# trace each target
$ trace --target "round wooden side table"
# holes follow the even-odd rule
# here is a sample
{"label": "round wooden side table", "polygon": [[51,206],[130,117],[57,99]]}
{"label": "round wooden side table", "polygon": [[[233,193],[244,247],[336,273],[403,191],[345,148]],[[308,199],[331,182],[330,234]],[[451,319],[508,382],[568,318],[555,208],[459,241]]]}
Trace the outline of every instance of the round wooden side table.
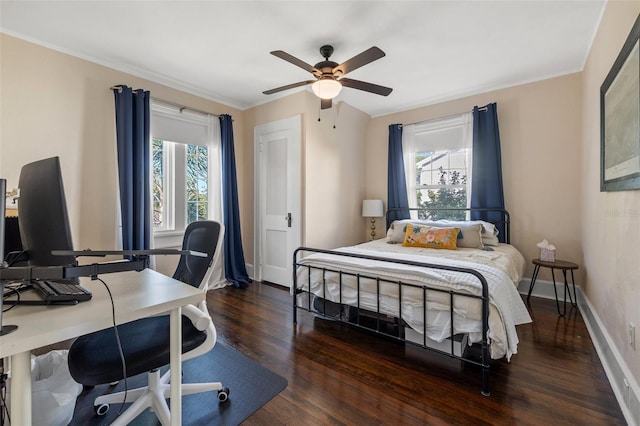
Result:
{"label": "round wooden side table", "polygon": [[[540,267],[550,268],[552,273],[553,284],[558,314],[563,317],[566,313],[566,304],[567,292],[568,292],[571,305],[575,307],[577,306],[577,300],[574,275],[573,271],[579,269],[578,265],[572,262],[560,260],[557,260],[553,262],[541,260],[537,258],[532,261],[534,265],[533,275],[527,297],[527,303],[528,303],[540,269]],[[558,297],[554,272],[556,269],[561,270],[564,278],[564,301],[563,310],[561,313]],[[573,290],[573,299],[571,296],[571,292],[567,280],[567,271],[570,271]]]}

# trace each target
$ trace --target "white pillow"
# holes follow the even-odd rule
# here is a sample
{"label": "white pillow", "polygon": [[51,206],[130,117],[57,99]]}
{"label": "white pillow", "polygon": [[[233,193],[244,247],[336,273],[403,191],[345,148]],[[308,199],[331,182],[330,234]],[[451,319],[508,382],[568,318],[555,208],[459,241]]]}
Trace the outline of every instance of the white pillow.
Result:
{"label": "white pillow", "polygon": [[[482,224],[482,233],[481,231],[482,242],[484,246],[498,246],[499,244],[498,235],[499,231],[494,224],[481,220],[474,220],[461,223],[473,224]],[[446,220],[442,220],[439,222],[447,223],[451,226],[452,225],[458,226],[461,222],[457,221]]]}
{"label": "white pillow", "polygon": [[498,246],[499,242],[498,235],[499,231],[494,224],[485,221],[479,220],[475,222],[481,223],[483,227],[482,236],[483,244],[489,246]]}
{"label": "white pillow", "polygon": [[492,234],[486,232],[482,234],[482,241],[485,246],[498,246],[499,244],[499,240],[497,236],[497,235]]}
{"label": "white pillow", "polygon": [[389,239],[388,243],[393,244],[402,244],[404,241],[407,223],[418,223],[421,221],[414,221],[410,219],[403,219],[401,220],[396,220],[392,222],[388,231],[387,235]]}

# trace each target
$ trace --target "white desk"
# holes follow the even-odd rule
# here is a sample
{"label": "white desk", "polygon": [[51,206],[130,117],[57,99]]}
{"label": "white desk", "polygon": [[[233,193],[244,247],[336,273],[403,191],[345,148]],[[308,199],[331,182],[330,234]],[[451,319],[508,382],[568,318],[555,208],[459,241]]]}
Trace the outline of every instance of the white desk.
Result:
{"label": "white desk", "polygon": [[[112,315],[111,304],[107,291],[99,281],[92,281],[88,278],[82,278],[80,283],[94,294],[91,300],[70,306],[17,306],[3,315],[3,325],[18,325],[18,331],[0,337],[0,358],[11,357],[11,407],[12,425],[31,425],[31,387],[30,350],[96,331],[112,327]],[[170,408],[172,425],[181,425],[181,307],[190,304],[196,305],[206,297],[202,291],[154,271],[148,269],[141,272],[127,272],[101,275],[109,287],[114,298],[116,323],[121,324],[145,317],[170,312],[171,350],[170,354],[171,386]]]}

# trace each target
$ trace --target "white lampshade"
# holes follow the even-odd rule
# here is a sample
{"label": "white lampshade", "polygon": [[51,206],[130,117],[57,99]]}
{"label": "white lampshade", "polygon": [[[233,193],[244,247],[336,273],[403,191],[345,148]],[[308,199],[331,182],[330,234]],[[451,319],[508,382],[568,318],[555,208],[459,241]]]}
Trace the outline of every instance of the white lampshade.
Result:
{"label": "white lampshade", "polygon": [[363,200],[362,211],[362,216],[371,218],[376,217],[380,217],[384,216],[383,205],[383,201],[381,200],[369,199],[371,200]]}
{"label": "white lampshade", "polygon": [[326,79],[321,79],[312,84],[312,89],[315,95],[323,99],[332,99],[338,95],[342,89],[342,85],[338,81],[328,78]]}

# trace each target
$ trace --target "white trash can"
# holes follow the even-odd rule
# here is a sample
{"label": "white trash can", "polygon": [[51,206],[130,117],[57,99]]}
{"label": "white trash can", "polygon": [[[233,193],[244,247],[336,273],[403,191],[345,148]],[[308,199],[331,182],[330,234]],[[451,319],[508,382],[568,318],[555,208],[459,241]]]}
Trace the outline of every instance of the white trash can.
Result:
{"label": "white trash can", "polygon": [[[70,374],[67,362],[68,350],[55,350],[39,356],[31,355],[32,395],[32,420],[33,426],[65,426],[72,420],[77,396],[82,392],[82,385],[74,381]],[[10,408],[10,398],[11,380],[9,371],[9,378],[7,382],[7,404]]]}

